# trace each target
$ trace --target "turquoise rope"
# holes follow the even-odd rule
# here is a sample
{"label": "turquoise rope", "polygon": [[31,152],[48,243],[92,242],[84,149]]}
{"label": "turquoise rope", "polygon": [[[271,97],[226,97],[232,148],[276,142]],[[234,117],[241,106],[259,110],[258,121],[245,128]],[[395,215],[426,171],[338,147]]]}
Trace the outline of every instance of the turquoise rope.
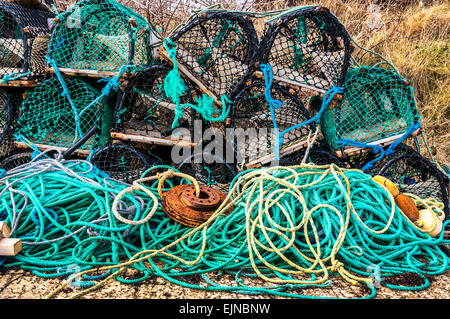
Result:
{"label": "turquoise rope", "polygon": [[[111,211],[112,199],[127,185],[111,180],[107,182],[90,164],[82,161],[70,161],[58,162],[52,159],[43,159],[8,172],[0,181],[0,214],[13,231],[13,236],[23,240],[23,250],[15,257],[7,257],[2,267],[18,267],[31,270],[37,275],[44,278],[66,277],[71,275],[70,266],[76,264],[83,270],[93,269],[103,266],[114,266],[143,250],[161,249],[192,230],[169,219],[159,205],[155,214],[149,222],[138,226],[127,225],[116,220]],[[331,280],[321,284],[308,283],[317,279],[317,275],[309,274],[305,284],[276,284],[269,287],[252,287],[244,285],[241,277],[256,278],[250,260],[245,221],[257,216],[258,204],[247,211],[245,203],[257,203],[260,191],[266,191],[265,198],[276,198],[275,192],[285,187],[275,182],[279,180],[290,183],[305,197],[308,209],[326,203],[344,213],[346,209],[345,189],[339,186],[333,176],[327,175],[317,184],[307,186],[322,177],[310,173],[320,173],[324,170],[318,167],[261,169],[259,173],[272,178],[262,181],[261,189],[253,187],[259,182],[242,183],[249,171],[240,173],[233,181],[230,188],[237,184],[237,194],[241,194],[231,214],[218,216],[206,229],[207,243],[201,260],[195,265],[185,265],[168,256],[159,255],[149,260],[131,265],[139,274],[133,279],[117,274],[117,279],[124,283],[137,283],[155,275],[188,288],[215,291],[283,296],[294,298],[313,298],[302,294],[303,289],[329,287]],[[354,214],[350,215],[349,225],[342,245],[336,256],[348,271],[370,277],[369,265],[379,265],[382,280],[387,277],[408,272],[426,276],[441,274],[449,268],[448,258],[437,246],[449,242],[443,239],[443,232],[439,238],[432,238],[413,227],[396,207],[391,225],[385,233],[378,234],[371,233]],[[364,218],[364,225],[374,229],[382,229],[389,220],[390,206],[386,192],[366,174],[356,170],[341,170],[350,182],[350,196],[357,215]],[[268,247],[269,240],[278,248],[286,246],[290,227],[282,210],[289,214],[295,226],[301,223],[305,209],[290,193],[286,193],[277,205],[272,206],[260,222],[268,227],[278,225],[286,229],[287,238],[271,231],[265,236],[259,230],[255,234],[255,240]],[[332,210],[322,207],[311,216],[320,234],[315,240],[313,230],[308,227],[306,232],[313,245],[320,245],[321,256],[328,256],[335,244],[342,222]],[[147,214],[147,196],[142,191],[123,197],[119,213],[132,220],[138,220]],[[199,255],[203,244],[201,230],[169,249],[170,253],[192,261]],[[296,231],[295,250],[291,249],[288,253],[293,262],[304,267],[312,266],[304,256],[313,257],[305,240],[303,227]],[[265,260],[282,269],[293,269],[277,253],[259,249]],[[292,276],[268,268],[256,257],[256,266],[265,276],[289,280]],[[81,281],[81,287],[90,287],[95,282],[115,273],[115,270],[84,276]],[[210,276],[217,272],[234,276],[237,285],[224,286],[214,282]],[[187,281],[188,276],[200,276],[204,283],[194,284]],[[395,289],[420,290],[427,287],[421,284],[417,287],[391,287]],[[146,187],[158,197],[157,181]],[[373,298],[377,292],[372,286],[366,298]],[[168,168],[164,165],[151,168],[144,175],[154,170]],[[298,177],[294,178],[291,170],[298,172]],[[450,221],[445,221],[444,228],[448,228]],[[137,198],[145,200],[143,206]]]}

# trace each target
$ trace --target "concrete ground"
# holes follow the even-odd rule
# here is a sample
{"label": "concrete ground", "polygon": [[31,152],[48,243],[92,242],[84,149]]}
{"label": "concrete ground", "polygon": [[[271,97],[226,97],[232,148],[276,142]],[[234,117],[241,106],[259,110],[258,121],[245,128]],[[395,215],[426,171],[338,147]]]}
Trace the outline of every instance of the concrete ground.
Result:
{"label": "concrete ground", "polygon": [[[254,296],[221,292],[208,292],[186,288],[171,283],[159,277],[154,277],[137,284],[123,284],[113,280],[103,287],[82,297],[82,298],[103,299],[119,298],[132,299],[222,299],[255,298],[279,298],[271,296]],[[30,272],[19,269],[4,269],[0,274],[0,299],[38,299],[43,298],[61,284],[63,280],[59,279],[43,279],[34,275]],[[450,270],[438,276],[430,277],[430,287],[425,290],[415,292],[394,290],[382,287],[377,290],[377,299],[450,299]],[[311,295],[320,297],[351,298],[367,296],[368,288],[363,286],[353,286],[339,277],[334,277],[332,286],[325,288],[304,289],[296,292],[305,295]],[[411,283],[420,285],[421,279],[410,276],[396,279],[391,279],[391,283],[407,285]],[[58,298],[68,298],[81,290],[79,288],[67,287],[55,297]],[[244,283],[259,286],[267,285],[260,279],[244,279]],[[225,277],[219,282],[223,284],[236,285],[233,277]],[[190,283],[199,283],[199,278],[189,278]]]}

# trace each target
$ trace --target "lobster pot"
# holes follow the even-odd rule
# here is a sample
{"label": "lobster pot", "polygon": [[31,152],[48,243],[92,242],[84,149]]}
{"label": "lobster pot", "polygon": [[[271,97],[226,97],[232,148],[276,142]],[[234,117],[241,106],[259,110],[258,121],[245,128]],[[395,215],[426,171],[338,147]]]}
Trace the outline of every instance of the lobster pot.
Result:
{"label": "lobster pot", "polygon": [[90,159],[91,163],[104,172],[111,178],[127,183],[131,183],[135,180],[140,178],[143,172],[156,163],[153,159],[146,155],[142,152],[130,146],[123,144],[117,144],[113,145],[109,145],[95,152]]}
{"label": "lobster pot", "polygon": [[[286,88],[275,84],[271,85],[271,98],[282,101],[283,105],[278,108],[274,108],[273,117],[265,96],[265,83],[258,81],[244,88],[237,97],[233,106],[231,124],[235,131],[234,147],[236,151],[236,156],[239,163],[248,163],[257,162],[262,158],[275,154],[276,143],[275,120],[277,128],[280,133],[292,127],[309,119],[310,115],[308,111],[300,100]],[[314,124],[310,124],[293,129],[283,134],[283,141],[280,147],[280,155],[283,156],[306,147],[308,134],[314,129]]]}
{"label": "lobster pot", "polygon": [[154,40],[155,30],[147,23],[145,19],[130,9],[112,0],[82,0],[70,8],[59,17],[59,21],[53,30],[49,47],[49,57],[55,61],[58,68],[66,68],[80,70],[110,71],[115,72],[119,71],[121,67],[130,64],[140,67],[148,64],[151,59],[151,50],[148,45]]}
{"label": "lobster pot", "polygon": [[13,75],[31,72],[27,76],[28,79],[32,79],[41,75],[45,72],[45,56],[50,38],[50,31],[48,25],[48,19],[54,18],[54,13],[41,9],[33,9],[25,7],[15,3],[0,1],[0,78],[6,75]]}
{"label": "lobster pot", "polygon": [[[71,102],[64,92],[63,87],[58,79],[55,77],[47,80],[42,83],[29,93],[27,98],[22,105],[16,133],[30,141],[36,144],[64,147],[69,147],[83,137],[96,125],[100,125],[100,119],[102,119],[102,126],[109,121],[107,117],[101,118],[102,114],[106,115],[110,109],[103,98],[95,103],[91,103],[101,94],[98,90],[86,82],[77,78],[66,78],[65,82]],[[93,134],[81,148],[86,149],[97,148],[99,141],[99,135]]]}
{"label": "lobster pot", "polygon": [[278,77],[320,90],[327,90],[335,85],[340,86],[344,79],[348,68],[351,54],[350,38],[345,28],[339,21],[327,8],[316,6],[307,6],[293,11],[289,11],[266,21],[265,34],[261,42],[260,51],[260,58],[261,62],[271,65],[275,79]]}
{"label": "lobster pot", "polygon": [[[120,94],[117,103],[115,112],[116,128],[121,133],[145,136],[165,136],[170,134],[174,117],[175,106],[170,99],[165,96],[163,85],[164,80],[171,68],[169,66],[161,64],[155,64],[140,71],[130,80],[125,88]],[[189,108],[183,111],[183,116],[179,121],[179,126],[187,129],[191,132],[193,119],[191,115],[193,110]],[[193,103],[188,89],[185,94],[180,97],[180,104]]]}
{"label": "lobster pot", "polygon": [[433,198],[443,203],[447,220],[450,216],[449,199],[449,177],[435,166],[436,165],[409,147],[409,152],[404,151],[396,156],[385,162],[376,174],[384,176],[395,183],[401,193],[411,193],[423,199],[429,198]]}
{"label": "lobster pot", "polygon": [[186,68],[193,78],[199,81],[203,86],[217,97],[227,94],[228,98],[233,99],[234,92],[237,86],[243,82],[250,72],[249,68],[252,57],[258,46],[258,39],[252,22],[239,13],[210,10],[197,15],[184,27],[170,38],[176,43],[177,59],[178,63]]}
{"label": "lobster pot", "polygon": [[343,87],[342,99],[336,106],[331,102],[324,112],[321,119],[321,130],[328,145],[332,150],[336,150],[341,146],[340,142],[345,139],[365,143],[373,142],[407,132],[410,127],[420,123],[420,119],[412,92],[412,88],[403,77],[386,69],[374,67],[361,67],[349,71]]}
{"label": "lobster pot", "polygon": [[193,176],[199,183],[222,191],[227,192],[232,181],[237,174],[237,171],[233,163],[227,163],[225,153],[223,157],[212,152],[204,151],[203,152],[195,153],[187,157],[176,167],[180,172]]}

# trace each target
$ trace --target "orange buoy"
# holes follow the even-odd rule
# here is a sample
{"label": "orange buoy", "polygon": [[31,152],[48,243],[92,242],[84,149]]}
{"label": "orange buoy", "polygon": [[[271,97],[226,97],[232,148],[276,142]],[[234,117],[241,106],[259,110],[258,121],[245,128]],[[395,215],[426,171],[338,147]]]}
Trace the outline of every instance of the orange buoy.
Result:
{"label": "orange buoy", "polygon": [[418,220],[419,218],[419,211],[415,203],[411,198],[406,195],[402,194],[400,194],[395,197],[395,201],[397,205],[401,210],[410,220],[414,222]]}

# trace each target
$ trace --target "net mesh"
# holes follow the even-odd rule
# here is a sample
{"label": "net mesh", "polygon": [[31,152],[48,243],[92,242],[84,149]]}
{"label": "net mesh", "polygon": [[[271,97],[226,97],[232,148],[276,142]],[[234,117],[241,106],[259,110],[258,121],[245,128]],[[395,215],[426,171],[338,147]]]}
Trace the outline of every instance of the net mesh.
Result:
{"label": "net mesh", "polygon": [[59,22],[53,30],[49,48],[49,57],[55,61],[58,67],[88,70],[113,71],[119,71],[122,66],[129,64],[138,67],[148,65],[152,57],[150,44],[156,41],[156,33],[153,27],[147,23],[145,19],[130,9],[112,0],[82,0],[70,8],[59,17]]}
{"label": "net mesh", "polygon": [[[165,96],[163,84],[166,76],[171,68],[162,64],[156,64],[145,69],[137,73],[131,80],[121,95],[116,106],[116,130],[124,133],[151,136],[165,136],[170,133],[174,117],[174,112],[176,105],[172,103],[171,99]],[[189,108],[183,112],[183,117],[179,122],[182,127],[192,130],[192,116],[193,110]],[[189,90],[187,90],[184,95],[180,97],[180,103],[192,103]]]}
{"label": "net mesh", "polygon": [[210,152],[204,152],[202,153],[196,153],[186,159],[176,167],[177,169],[186,174],[193,176],[201,184],[205,185],[227,192],[231,182],[236,175],[237,170],[231,163],[227,163],[223,157]]}
{"label": "net mesh", "polygon": [[238,13],[230,12],[207,11],[197,16],[181,30],[174,34],[171,38],[177,45],[176,49],[177,53],[176,57],[178,62],[185,67],[213,93],[218,97],[227,94],[228,98],[233,98],[233,91],[243,80],[249,70],[249,64],[254,53],[257,49],[257,36],[253,24]]}
{"label": "net mesh", "polygon": [[434,198],[444,203],[447,219],[449,216],[449,197],[448,192],[449,182],[449,178],[442,172],[430,161],[413,150],[411,148],[409,152],[403,152],[397,156],[386,162],[384,166],[379,170],[378,174],[384,176],[394,182],[398,186],[400,193],[411,193],[422,198]]}
{"label": "net mesh", "polygon": [[90,161],[94,165],[99,169],[108,174],[111,178],[128,183],[132,183],[134,180],[139,179],[143,172],[154,164],[140,151],[130,146],[122,144],[117,144],[104,147],[93,154]]}
{"label": "net mesh", "polygon": [[2,145],[9,135],[10,130],[12,125],[13,115],[13,108],[9,101],[8,97],[6,93],[2,91],[0,91],[0,146]]}
{"label": "net mesh", "polygon": [[2,158],[11,155],[15,147],[14,137],[13,136],[14,132],[17,122],[18,112],[24,98],[23,97],[26,91],[20,88],[12,88],[10,87],[6,90],[0,90],[0,126],[0,158]]}
{"label": "net mesh", "polygon": [[[21,136],[34,143],[53,146],[70,147],[87,133],[94,125],[98,125],[102,114],[105,114],[110,108],[104,98],[100,99],[97,103],[91,103],[101,94],[98,90],[88,83],[77,78],[64,78],[65,82],[73,107],[65,93],[62,86],[56,77],[46,80],[29,93],[21,108],[16,133]],[[95,134],[87,140],[85,144],[80,147],[83,149],[89,149],[99,147],[99,134]]]}
{"label": "net mesh", "polygon": [[[237,161],[248,163],[259,159],[264,156],[274,154],[276,145],[276,139],[273,120],[269,105],[266,100],[265,93],[265,83],[257,81],[252,84],[244,88],[236,98],[233,107],[233,111],[231,119],[231,125],[236,131],[236,137],[234,145],[237,155]],[[273,83],[271,87],[271,97],[281,101],[285,104],[278,109],[274,109],[274,114],[278,131],[281,132],[309,119],[310,115],[300,100],[286,88]],[[283,141],[280,146],[281,154],[285,148],[296,143],[303,148],[304,144],[309,132],[313,129],[314,125],[310,124],[292,130],[283,135]]]}
{"label": "net mesh", "polygon": [[10,170],[19,166],[26,163],[30,162],[32,159],[32,152],[20,152],[22,153],[15,154],[8,157],[4,159],[0,162],[0,168],[4,169],[6,171]]}
{"label": "net mesh", "polygon": [[419,124],[420,120],[412,92],[412,87],[405,83],[405,79],[395,73],[383,68],[371,67],[361,67],[349,71],[345,82],[343,86],[344,90],[342,99],[336,108],[331,103],[324,112],[321,119],[321,129],[325,139],[331,149],[335,150],[339,148],[338,142],[347,139],[364,143],[368,143],[392,136],[405,133],[411,126]]}
{"label": "net mesh", "polygon": [[[317,165],[323,165],[334,164],[340,167],[347,168],[347,162],[339,158],[334,154],[327,149],[320,146],[315,143],[311,148],[306,159],[306,163],[313,163]],[[280,159],[279,164],[281,166],[300,165],[305,155],[306,149],[302,149]]]}
{"label": "net mesh", "polygon": [[35,8],[33,9],[21,6],[19,4],[0,1],[0,74],[4,75],[6,74],[11,75],[29,72],[28,78],[36,77],[43,74],[45,70],[45,55],[50,38],[50,32],[47,20],[54,17],[53,12]]}
{"label": "net mesh", "polygon": [[349,63],[351,52],[350,39],[343,25],[325,8],[314,6],[301,8],[292,12],[288,12],[266,22],[265,35],[261,43],[261,62],[272,65],[273,75],[307,85],[317,89],[328,90],[334,85],[340,86],[345,76]]}

